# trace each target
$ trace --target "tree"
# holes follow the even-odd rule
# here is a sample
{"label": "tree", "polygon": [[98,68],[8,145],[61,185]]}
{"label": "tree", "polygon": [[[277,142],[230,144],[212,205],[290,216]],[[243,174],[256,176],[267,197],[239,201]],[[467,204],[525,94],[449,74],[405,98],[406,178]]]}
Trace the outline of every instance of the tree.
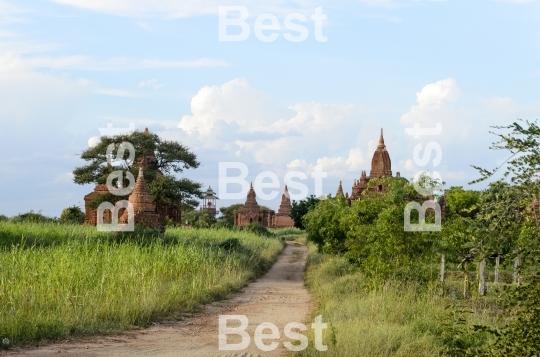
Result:
{"label": "tree", "polygon": [[[174,174],[181,173],[186,169],[197,168],[200,164],[197,160],[196,155],[183,145],[174,141],[163,140],[157,135],[146,131],[144,132],[136,131],[130,134],[111,136],[103,136],[97,145],[82,152],[81,158],[88,163],[84,166],[78,167],[73,171],[75,184],[104,184],[111,173],[118,170],[128,171],[136,178],[138,174],[139,167],[144,167],[144,177],[156,205],[157,213],[166,212],[169,207],[184,209],[192,209],[198,206],[202,184],[186,178],[177,178]],[[91,204],[91,208],[95,208],[103,201],[115,202],[127,198],[127,196],[115,196],[110,193],[98,196]],[[135,160],[129,161],[129,151],[125,150],[123,156],[120,149],[123,142],[131,143],[135,150]],[[126,187],[130,181],[125,178],[121,186]],[[113,149],[108,159],[107,150],[110,145]],[[113,185],[118,185],[118,180],[113,180]]]}
{"label": "tree", "polygon": [[221,213],[221,215],[218,220],[220,221],[224,221],[231,225],[231,226],[234,225],[234,212],[240,210],[243,206],[245,204],[239,203],[237,204],[233,204],[229,206],[224,207],[220,207],[219,210]]}
{"label": "tree", "polygon": [[217,221],[214,215],[206,211],[193,210],[186,213],[185,216],[185,220],[195,228],[209,228],[213,226]]}
{"label": "tree", "polygon": [[478,210],[478,202],[480,198],[480,192],[472,190],[464,190],[462,186],[454,186],[456,187],[451,187],[445,191],[446,197],[446,212],[447,216],[458,215],[462,217],[467,217],[474,218]]}
{"label": "tree", "polygon": [[[540,233],[538,215],[540,186],[538,180],[540,173],[540,128],[536,121],[522,121],[510,125],[493,127],[501,132],[491,132],[500,139],[489,148],[496,150],[505,150],[509,152],[509,156],[503,164],[491,170],[475,166],[481,177],[471,183],[480,182],[491,178],[499,171],[503,171],[503,179],[490,183],[490,186],[481,197],[478,218],[480,236],[475,247],[485,255],[495,249],[505,249],[510,253],[512,258],[527,256],[527,262],[535,264],[540,256]],[[540,312],[539,308],[540,284],[538,277],[532,277],[530,281],[507,294],[504,314],[511,316],[510,322],[500,330],[494,330],[484,326],[480,328],[494,333],[497,338],[494,344],[479,355],[494,356],[538,356],[540,352],[537,341],[540,341]]]}
{"label": "tree", "polygon": [[[327,253],[341,254],[350,261],[358,265],[366,275],[380,279],[385,279],[391,277],[429,279],[429,260],[435,247],[440,239],[440,232],[409,232],[404,230],[404,208],[410,202],[420,198],[413,185],[403,178],[386,177],[370,180],[362,198],[349,203],[342,195],[322,200],[304,216],[304,223],[309,239],[318,245],[319,249]],[[434,220],[434,212],[429,209],[426,213],[426,221],[431,224]],[[418,220],[418,212],[411,214],[411,221]],[[380,185],[385,188],[381,193],[373,189]]]}
{"label": "tree", "polygon": [[72,224],[83,224],[85,220],[85,215],[83,211],[77,206],[74,205],[63,210],[60,216],[59,222],[61,223]]}
{"label": "tree", "polygon": [[305,229],[303,221],[303,217],[308,213],[308,211],[314,208],[320,200],[313,195],[311,195],[304,200],[296,201],[292,201],[291,213],[291,217],[295,222],[294,226],[301,229]]}

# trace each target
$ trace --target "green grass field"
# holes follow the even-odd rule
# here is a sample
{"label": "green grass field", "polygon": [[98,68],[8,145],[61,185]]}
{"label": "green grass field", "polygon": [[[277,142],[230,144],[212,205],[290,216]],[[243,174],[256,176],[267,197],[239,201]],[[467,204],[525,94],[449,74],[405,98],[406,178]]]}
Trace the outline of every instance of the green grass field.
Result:
{"label": "green grass field", "polygon": [[[322,315],[329,328],[324,332],[324,343],[328,345],[328,351],[318,352],[311,343],[300,355],[305,356],[347,357],[436,356],[465,356],[455,347],[475,347],[487,342],[487,336],[475,333],[473,329],[473,324],[494,325],[498,324],[496,305],[493,296],[482,298],[473,297],[468,300],[456,300],[455,305],[448,295],[442,296],[440,286],[391,280],[384,283],[374,282],[367,278],[355,267],[342,258],[318,253],[315,246],[310,244],[306,283],[316,302],[312,316]],[[463,310],[473,311],[470,313],[459,313]],[[313,341],[313,335],[309,335],[309,340]],[[458,280],[451,283],[458,284]]]}
{"label": "green grass field", "polygon": [[192,311],[200,305],[223,297],[240,288],[270,267],[283,247],[282,239],[262,237],[239,231],[203,229],[168,229],[164,236],[129,235],[125,236],[99,232],[93,227],[51,224],[19,224],[0,222],[0,339],[8,338],[15,344],[87,334],[99,334],[145,326],[158,319],[177,318],[181,313]]}

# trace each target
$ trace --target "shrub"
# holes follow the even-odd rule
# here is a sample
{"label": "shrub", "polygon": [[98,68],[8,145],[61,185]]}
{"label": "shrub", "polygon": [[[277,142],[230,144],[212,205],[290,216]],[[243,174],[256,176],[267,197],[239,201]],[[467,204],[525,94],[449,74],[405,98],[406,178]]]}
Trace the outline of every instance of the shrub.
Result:
{"label": "shrub", "polygon": [[85,214],[79,207],[74,205],[63,210],[60,216],[59,222],[61,223],[70,224],[83,224],[85,220]]}
{"label": "shrub", "polygon": [[221,221],[221,220],[212,225],[212,228],[219,229],[223,228],[227,229],[231,229],[234,227],[227,221]]}
{"label": "shrub", "polygon": [[241,244],[238,238],[229,238],[217,244],[218,247],[230,252],[231,251],[239,249],[241,246]]}
{"label": "shrub", "polygon": [[36,213],[32,209],[30,212],[19,214],[15,216],[10,219],[12,222],[19,223],[40,223],[51,222],[55,220],[56,219],[45,216],[40,213],[41,211]]}
{"label": "shrub", "polygon": [[185,214],[185,219],[190,223],[191,223],[194,228],[209,228],[217,222],[215,216],[205,211],[192,211]]}
{"label": "shrub", "polygon": [[244,227],[244,230],[248,232],[254,233],[260,236],[264,236],[268,237],[273,235],[266,227],[261,224],[257,222],[254,222],[249,224]]}

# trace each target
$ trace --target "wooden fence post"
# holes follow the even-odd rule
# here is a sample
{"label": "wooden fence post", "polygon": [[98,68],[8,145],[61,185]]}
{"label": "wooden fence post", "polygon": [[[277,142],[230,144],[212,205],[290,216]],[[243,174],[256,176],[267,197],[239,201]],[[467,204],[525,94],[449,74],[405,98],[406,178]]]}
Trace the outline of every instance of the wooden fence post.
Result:
{"label": "wooden fence post", "polygon": [[463,295],[465,299],[469,298],[469,292],[470,286],[469,275],[467,270],[468,264],[466,261],[464,265],[465,270],[464,283],[464,290]]}
{"label": "wooden fence post", "polygon": [[521,265],[521,260],[520,258],[516,258],[514,262],[514,266],[513,281],[514,284],[520,284],[520,280],[521,280],[519,276],[519,268]]}
{"label": "wooden fence post", "polygon": [[486,261],[484,258],[479,264],[479,283],[478,290],[479,296],[483,296],[486,294],[487,290],[487,286],[485,277],[485,273]]}
{"label": "wooden fence post", "polygon": [[494,283],[498,283],[499,281],[499,271],[500,259],[500,255],[498,254],[497,253],[496,260],[494,279]]}
{"label": "wooden fence post", "polygon": [[440,275],[440,279],[441,283],[444,283],[445,277],[445,256],[446,255],[442,254],[441,259]]}

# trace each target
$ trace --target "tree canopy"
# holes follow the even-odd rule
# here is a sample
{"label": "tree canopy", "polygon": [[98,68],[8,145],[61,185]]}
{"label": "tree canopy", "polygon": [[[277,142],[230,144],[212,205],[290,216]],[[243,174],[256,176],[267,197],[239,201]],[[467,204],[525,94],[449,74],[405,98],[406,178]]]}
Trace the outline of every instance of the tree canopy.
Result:
{"label": "tree canopy", "polygon": [[[185,146],[175,141],[163,140],[158,135],[148,132],[136,131],[130,134],[111,136],[102,136],[99,143],[95,146],[87,149],[81,153],[81,158],[86,161],[86,165],[78,167],[73,171],[75,184],[105,184],[109,175],[113,172],[119,170],[128,171],[136,178],[140,167],[144,166],[144,178],[148,185],[149,191],[159,208],[173,205],[185,209],[197,207],[201,192],[202,184],[184,177],[180,179],[174,175],[180,173],[187,169],[197,168],[200,164],[194,153]],[[106,194],[97,197],[93,205],[97,207],[103,200],[113,202],[124,199],[128,196],[115,196],[111,194]],[[129,143],[133,146],[135,153],[134,159],[129,157],[129,150],[121,143]],[[124,179],[122,187],[127,186],[128,180]],[[113,180],[113,184],[118,184],[118,180]]]}

